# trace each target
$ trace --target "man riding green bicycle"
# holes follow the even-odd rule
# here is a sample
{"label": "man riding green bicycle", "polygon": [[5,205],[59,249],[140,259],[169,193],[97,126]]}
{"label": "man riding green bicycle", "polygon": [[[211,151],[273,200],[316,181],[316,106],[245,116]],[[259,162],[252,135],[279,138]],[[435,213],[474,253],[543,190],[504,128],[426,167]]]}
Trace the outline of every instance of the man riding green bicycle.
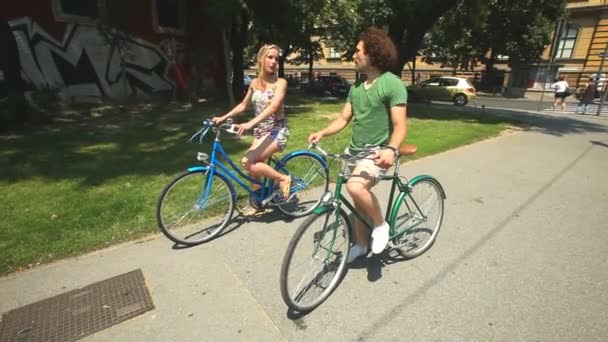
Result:
{"label": "man riding green bicycle", "polygon": [[[398,156],[398,150],[406,136],[406,113],[407,93],[399,77],[389,71],[397,64],[397,51],[394,44],[385,32],[375,27],[367,28],[360,36],[353,57],[358,72],[366,74],[366,80],[357,82],[351,86],[347,101],[339,117],[323,130],[310,134],[308,139],[310,143],[316,142],[324,137],[332,135],[342,130],[353,120],[352,133],[348,149],[350,153],[357,154],[364,150],[372,150],[368,156],[348,165],[348,180],[346,187],[358,211],[369,217],[373,225],[371,250],[375,254],[380,254],[385,248],[389,240],[389,225],[384,218],[377,198],[370,190],[395,162]],[[357,220],[355,225],[354,244],[348,253],[347,262],[350,263],[360,256],[367,254],[369,244],[366,228],[363,222]]]}

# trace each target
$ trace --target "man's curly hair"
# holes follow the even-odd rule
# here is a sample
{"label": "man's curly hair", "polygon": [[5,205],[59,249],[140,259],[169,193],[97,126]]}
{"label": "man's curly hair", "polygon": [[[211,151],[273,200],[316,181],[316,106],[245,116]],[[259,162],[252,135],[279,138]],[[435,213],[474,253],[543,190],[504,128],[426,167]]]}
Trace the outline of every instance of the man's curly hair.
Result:
{"label": "man's curly hair", "polygon": [[382,72],[387,71],[395,70],[397,63],[397,50],[395,45],[391,38],[381,29],[372,26],[364,30],[359,37],[359,41],[363,41],[365,52],[370,58],[371,65],[381,70]]}

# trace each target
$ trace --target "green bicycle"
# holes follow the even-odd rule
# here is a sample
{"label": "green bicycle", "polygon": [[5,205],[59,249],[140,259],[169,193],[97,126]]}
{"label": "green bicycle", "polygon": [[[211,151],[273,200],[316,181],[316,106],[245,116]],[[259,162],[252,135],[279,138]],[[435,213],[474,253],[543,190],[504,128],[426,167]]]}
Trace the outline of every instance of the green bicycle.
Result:
{"label": "green bicycle", "polygon": [[[333,195],[328,191],[321,204],[300,226],[290,241],[282,263],[280,282],[282,298],[289,308],[299,312],[309,312],[326,300],[338,285],[346,269],[346,260],[351,244],[351,224],[344,208],[348,208],[353,215],[364,223],[371,232],[371,225],[342,194],[342,188],[346,181],[344,173],[348,161],[361,156],[328,153],[317,145],[313,146],[328,158],[340,161],[341,166]],[[435,241],[443,220],[445,193],[440,183],[433,177],[426,175],[420,175],[408,180],[399,174],[399,157],[396,163],[394,174],[383,175],[382,180],[393,181],[385,217],[390,226],[390,238],[388,248],[394,249],[406,259],[412,259],[422,254],[430,248]],[[399,150],[399,156],[413,155],[416,151],[416,145],[404,145]]]}

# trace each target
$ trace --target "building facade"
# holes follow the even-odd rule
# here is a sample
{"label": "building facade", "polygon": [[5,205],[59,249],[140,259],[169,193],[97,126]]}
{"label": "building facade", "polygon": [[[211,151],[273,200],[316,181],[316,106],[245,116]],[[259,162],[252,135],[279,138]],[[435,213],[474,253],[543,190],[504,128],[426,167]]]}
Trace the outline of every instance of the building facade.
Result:
{"label": "building facade", "polygon": [[4,79],[17,78],[25,90],[44,87],[58,87],[64,98],[120,98],[135,95],[171,95],[181,88],[187,88],[188,78],[197,61],[205,60],[201,73],[209,83],[223,80],[221,50],[221,39],[204,47],[200,43],[203,30],[199,16],[203,0],[21,0],[3,2],[0,6],[0,48],[4,56],[0,61]]}
{"label": "building facade", "polygon": [[526,88],[530,90],[542,90],[544,85],[546,90],[557,77],[564,77],[572,87],[580,88],[586,84],[590,77],[599,77],[603,82],[608,72],[608,58],[605,54],[608,50],[608,0],[567,0],[567,14],[564,20],[556,24],[556,28],[552,44],[548,46],[542,56],[541,62],[535,65],[522,66],[512,71],[512,78],[509,85],[516,88]]}

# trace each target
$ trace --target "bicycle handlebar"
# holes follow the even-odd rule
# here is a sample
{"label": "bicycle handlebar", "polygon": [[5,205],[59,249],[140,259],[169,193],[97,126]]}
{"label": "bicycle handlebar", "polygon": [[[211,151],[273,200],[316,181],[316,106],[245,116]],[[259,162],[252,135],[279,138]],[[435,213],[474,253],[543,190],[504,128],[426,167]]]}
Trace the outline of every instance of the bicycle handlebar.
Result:
{"label": "bicycle handlebar", "polygon": [[193,141],[197,136],[199,137],[198,142],[202,144],[202,140],[207,133],[211,129],[215,130],[219,128],[229,133],[236,134],[237,132],[236,128],[236,124],[233,123],[233,119],[229,118],[223,123],[218,126],[217,127],[212,120],[207,118],[203,120],[202,127],[187,141]]}

